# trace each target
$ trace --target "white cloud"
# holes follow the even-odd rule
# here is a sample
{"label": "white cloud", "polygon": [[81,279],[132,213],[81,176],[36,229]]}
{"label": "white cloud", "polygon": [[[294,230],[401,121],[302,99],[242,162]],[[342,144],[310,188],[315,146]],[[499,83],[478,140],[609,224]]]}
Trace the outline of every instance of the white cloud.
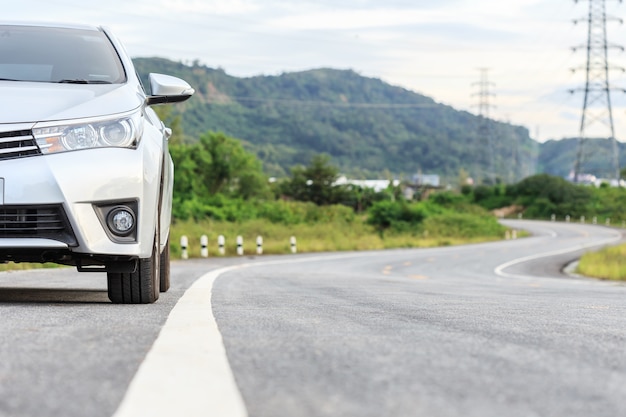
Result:
{"label": "white cloud", "polygon": [[248,13],[254,13],[264,8],[259,1],[251,0],[230,0],[226,1],[220,0],[161,0],[159,5],[152,5],[152,7],[160,7],[166,13],[180,13],[193,15],[199,13],[204,14],[229,15],[240,15]]}
{"label": "white cloud", "polygon": [[291,15],[268,21],[269,25],[282,29],[305,30],[344,30],[363,29],[400,26],[434,22],[439,14],[428,10],[381,9],[378,8],[365,10],[339,9],[330,9],[310,14]]}

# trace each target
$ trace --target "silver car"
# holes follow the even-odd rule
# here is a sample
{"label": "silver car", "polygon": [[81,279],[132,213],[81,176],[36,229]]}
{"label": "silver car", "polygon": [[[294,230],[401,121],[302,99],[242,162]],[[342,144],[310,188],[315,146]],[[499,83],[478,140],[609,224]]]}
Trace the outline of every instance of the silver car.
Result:
{"label": "silver car", "polygon": [[157,104],[185,101],[195,92],[184,80],[161,74],[150,74],[150,94],[146,93],[129,57],[117,39],[106,28],[69,25],[0,23],[0,262],[51,262],[75,266],[81,272],[107,272],[108,296],[115,303],[153,303],[169,286],[169,229],[171,214],[173,179],[173,164],[168,151],[168,139],[171,134],[150,106]]}

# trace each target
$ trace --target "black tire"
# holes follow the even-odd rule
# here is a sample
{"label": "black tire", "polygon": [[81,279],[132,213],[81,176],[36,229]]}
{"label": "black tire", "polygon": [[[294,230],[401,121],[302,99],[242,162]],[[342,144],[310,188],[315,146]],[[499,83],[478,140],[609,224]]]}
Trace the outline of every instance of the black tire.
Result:
{"label": "black tire", "polygon": [[146,304],[153,303],[159,298],[160,290],[159,278],[160,270],[160,261],[158,231],[155,236],[151,258],[139,259],[137,270],[131,273],[107,273],[108,295],[109,299],[114,303],[119,304]]}
{"label": "black tire", "polygon": [[164,249],[160,256],[160,292],[167,292],[170,287],[170,247],[169,240],[170,242],[169,235]]}

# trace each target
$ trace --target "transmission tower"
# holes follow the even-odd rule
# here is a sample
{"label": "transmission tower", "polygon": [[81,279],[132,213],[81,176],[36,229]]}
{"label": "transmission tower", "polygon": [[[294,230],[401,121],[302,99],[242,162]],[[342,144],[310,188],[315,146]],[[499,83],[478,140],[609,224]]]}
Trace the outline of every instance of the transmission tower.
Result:
{"label": "transmission tower", "polygon": [[621,19],[611,17],[606,14],[606,0],[574,0],[574,2],[589,1],[589,11],[587,17],[574,20],[575,24],[585,21],[588,25],[588,39],[586,44],[571,48],[575,51],[582,49],[587,51],[586,73],[586,82],[584,88],[574,89],[569,92],[584,91],[584,99],[580,126],[576,159],[574,170],[574,181],[578,182],[585,156],[584,146],[589,133],[589,128],[592,124],[601,123],[608,129],[609,139],[611,143],[611,167],[614,177],[619,181],[619,159],[617,143],[615,135],[610,92],[613,88],[609,83],[609,69],[625,70],[609,66],[608,59],[608,50],[612,48],[624,50],[621,46],[609,44],[607,38],[606,24],[608,20],[615,20],[622,23]]}
{"label": "transmission tower", "polygon": [[480,74],[480,80],[472,85],[478,86],[478,93],[472,94],[478,97],[478,134],[479,148],[483,148],[486,161],[483,161],[487,167],[487,176],[493,185],[495,183],[493,133],[491,127],[491,122],[489,117],[490,111],[493,106],[489,100],[496,95],[490,90],[495,85],[489,81],[489,68],[479,68]]}

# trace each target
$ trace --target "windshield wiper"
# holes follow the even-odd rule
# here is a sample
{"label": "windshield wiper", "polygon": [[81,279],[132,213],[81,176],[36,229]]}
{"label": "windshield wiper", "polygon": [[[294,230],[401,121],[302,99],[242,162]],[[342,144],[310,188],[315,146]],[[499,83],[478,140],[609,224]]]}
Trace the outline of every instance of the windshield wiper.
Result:
{"label": "windshield wiper", "polygon": [[88,81],[84,79],[63,79],[56,82],[60,83],[77,84],[88,84]]}
{"label": "windshield wiper", "polygon": [[58,83],[79,84],[111,84],[111,82],[103,80],[95,80],[75,79],[64,79],[56,82]]}

